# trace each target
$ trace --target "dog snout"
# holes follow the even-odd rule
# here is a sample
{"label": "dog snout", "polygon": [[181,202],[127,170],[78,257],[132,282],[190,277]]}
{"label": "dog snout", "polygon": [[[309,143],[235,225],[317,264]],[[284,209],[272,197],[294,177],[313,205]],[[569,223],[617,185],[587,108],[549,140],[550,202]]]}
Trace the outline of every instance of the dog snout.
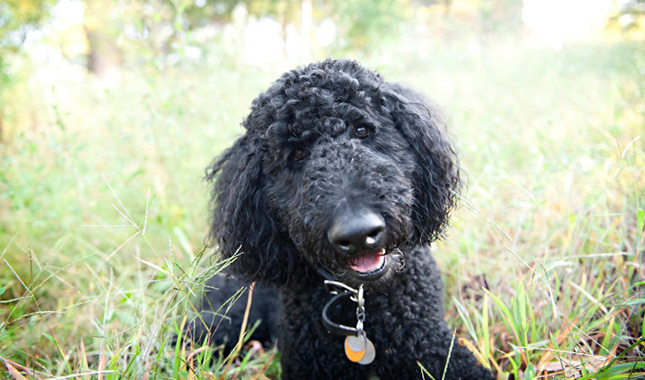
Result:
{"label": "dog snout", "polygon": [[380,215],[372,211],[363,209],[357,212],[345,212],[334,219],[328,233],[328,239],[338,252],[346,254],[352,254],[358,252],[378,249],[382,247],[382,242],[385,232],[385,221]]}

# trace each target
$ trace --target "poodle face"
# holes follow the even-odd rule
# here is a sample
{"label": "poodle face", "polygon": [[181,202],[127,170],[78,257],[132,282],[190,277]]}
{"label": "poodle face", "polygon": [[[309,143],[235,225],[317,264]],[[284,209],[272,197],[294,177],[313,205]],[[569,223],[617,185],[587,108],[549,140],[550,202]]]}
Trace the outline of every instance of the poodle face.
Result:
{"label": "poodle face", "polygon": [[207,173],[209,179],[217,178],[213,192],[213,215],[211,233],[223,256],[239,255],[231,270],[251,280],[259,280],[279,285],[297,283],[320,267],[348,285],[384,288],[400,269],[405,259],[401,252],[411,252],[411,247],[429,243],[441,235],[459,187],[458,166],[454,152],[444,135],[442,122],[435,109],[415,93],[400,86],[386,82],[377,74],[352,61],[328,60],[287,72],[253,102],[251,113],[243,122],[246,132],[221,158],[217,159]]}
{"label": "poodle face", "polygon": [[[414,199],[410,178],[412,168],[401,167],[400,163],[410,159],[410,152],[400,143],[404,140],[391,121],[382,116],[378,122],[367,112],[349,104],[345,105],[358,120],[352,120],[346,115],[324,117],[313,120],[318,124],[315,134],[309,136],[309,141],[284,137],[302,133],[301,125],[285,126],[285,131],[271,130],[267,138],[272,143],[266,165],[269,169],[266,188],[269,211],[286,230],[289,237],[310,265],[320,267],[330,272],[340,281],[354,285],[359,282],[386,281],[396,270],[400,261],[398,247],[405,243],[411,230],[411,221]],[[333,110],[322,108],[323,113],[334,114]],[[339,105],[335,101],[330,107]],[[275,160],[282,155],[285,159]]]}

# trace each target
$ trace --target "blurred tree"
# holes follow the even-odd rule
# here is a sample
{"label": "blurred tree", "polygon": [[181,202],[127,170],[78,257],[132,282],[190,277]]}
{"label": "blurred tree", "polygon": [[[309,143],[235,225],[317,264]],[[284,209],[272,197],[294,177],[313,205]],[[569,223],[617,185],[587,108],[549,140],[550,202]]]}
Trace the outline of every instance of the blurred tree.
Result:
{"label": "blurred tree", "polygon": [[301,3],[309,0],[229,0],[207,1],[195,1],[191,6],[186,8],[186,14],[192,26],[200,26],[212,22],[226,23],[231,21],[232,15],[235,8],[240,4],[244,4],[249,14],[258,18],[267,17],[273,17],[282,24],[290,23],[296,23],[300,16]]}
{"label": "blurred tree", "polygon": [[115,20],[114,13],[116,6],[116,2],[109,0],[92,0],[84,2],[85,6],[84,29],[89,47],[87,55],[87,70],[104,80],[111,80],[108,78],[116,72],[121,60],[121,54],[117,44],[117,39],[123,29],[120,20]]}
{"label": "blurred tree", "polygon": [[354,1],[340,0],[327,0],[328,16],[335,21],[340,31],[340,35],[344,36],[344,41],[339,41],[343,49],[351,47],[364,49],[373,46],[377,46],[385,40],[391,39],[397,35],[401,24],[411,18],[411,5],[409,0],[358,0]]}
{"label": "blurred tree", "polygon": [[55,4],[56,0],[4,0],[0,4],[0,47],[6,48],[10,47],[15,49],[20,47],[24,43],[27,33],[35,28],[50,15],[49,8]]}
{"label": "blurred tree", "polygon": [[333,47],[345,50],[357,48],[364,49],[396,36],[401,23],[411,19],[411,0],[193,0],[82,0],[86,9],[85,29],[89,45],[88,70],[100,76],[108,72],[120,62],[136,56],[163,66],[168,57],[180,55],[190,40],[191,33],[199,28],[215,25],[222,25],[233,21],[234,11],[242,5],[248,15],[257,19],[269,17],[277,21],[282,27],[282,38],[286,40],[288,26],[293,25],[298,31],[305,48],[310,45],[315,22],[327,19],[333,21],[337,29],[337,38]]}
{"label": "blurred tree", "polygon": [[9,72],[8,62],[12,55],[16,55],[24,43],[28,33],[37,28],[39,24],[48,18],[50,14],[49,9],[55,2],[55,0],[3,0],[0,4],[0,142],[6,137],[5,122],[8,116],[11,120],[11,94],[18,80],[17,75],[10,75]]}
{"label": "blurred tree", "polygon": [[444,9],[444,15],[445,15],[449,14],[451,6],[452,6],[453,0],[443,0]]}
{"label": "blurred tree", "polygon": [[520,29],[523,25],[521,15],[523,4],[522,0],[479,0],[479,13],[481,32],[485,34],[514,32]]}
{"label": "blurred tree", "polygon": [[614,13],[610,18],[608,25],[608,28],[615,29],[617,28],[623,32],[629,34],[633,34],[637,38],[645,36],[645,9],[645,0],[630,0],[623,3]]}
{"label": "blurred tree", "polygon": [[[475,11],[475,15],[479,28],[480,37],[484,38],[492,34],[499,33],[504,33],[515,32],[523,26],[521,16],[523,4],[522,0],[461,0],[471,4]],[[443,0],[448,1],[453,2],[450,0]]]}
{"label": "blurred tree", "polygon": [[203,26],[211,22],[225,23],[231,21],[234,9],[240,4],[244,4],[248,13],[256,18],[269,17],[273,18],[282,25],[283,37],[286,37],[286,28],[290,23],[300,29],[300,33],[305,40],[309,40],[313,22],[317,20],[330,19],[334,21],[342,37],[337,42],[336,46],[342,49],[353,48],[365,48],[372,44],[397,34],[398,28],[401,23],[410,19],[411,9],[411,0],[255,0],[220,0],[218,1],[196,1],[194,5],[186,8],[186,16],[191,26]]}
{"label": "blurred tree", "polygon": [[203,26],[210,23],[226,23],[232,21],[233,13],[237,6],[244,5],[248,14],[257,18],[270,17],[276,20],[282,27],[282,37],[286,40],[286,30],[288,25],[292,24],[304,29],[302,25],[307,25],[307,19],[303,23],[302,11],[304,3],[311,3],[311,0],[221,0],[219,1],[213,1],[195,2],[194,6],[189,7],[186,13],[191,26]]}

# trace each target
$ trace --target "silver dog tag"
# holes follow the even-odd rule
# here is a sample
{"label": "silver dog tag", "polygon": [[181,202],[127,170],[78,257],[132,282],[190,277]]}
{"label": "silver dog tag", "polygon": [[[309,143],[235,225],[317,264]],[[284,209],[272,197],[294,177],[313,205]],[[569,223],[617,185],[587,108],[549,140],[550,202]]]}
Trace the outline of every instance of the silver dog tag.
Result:
{"label": "silver dog tag", "polygon": [[366,345],[366,340],[368,339],[362,335],[355,336],[353,335],[347,337],[347,344],[350,349],[355,352],[359,352],[364,350]]}
{"label": "silver dog tag", "polygon": [[357,362],[362,365],[366,365],[370,364],[374,361],[375,357],[375,348],[372,342],[366,337],[365,338],[366,344],[364,356]]}

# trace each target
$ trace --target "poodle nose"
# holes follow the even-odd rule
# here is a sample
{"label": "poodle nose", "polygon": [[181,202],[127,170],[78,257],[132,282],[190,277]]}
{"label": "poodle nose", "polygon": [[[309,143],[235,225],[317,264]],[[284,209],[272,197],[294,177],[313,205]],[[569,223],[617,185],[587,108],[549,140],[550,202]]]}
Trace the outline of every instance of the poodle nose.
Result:
{"label": "poodle nose", "polygon": [[347,212],[342,214],[335,218],[330,229],[328,231],[328,239],[340,253],[353,253],[380,248],[385,228],[385,223],[383,219],[380,215],[369,210],[364,209],[357,212]]}

